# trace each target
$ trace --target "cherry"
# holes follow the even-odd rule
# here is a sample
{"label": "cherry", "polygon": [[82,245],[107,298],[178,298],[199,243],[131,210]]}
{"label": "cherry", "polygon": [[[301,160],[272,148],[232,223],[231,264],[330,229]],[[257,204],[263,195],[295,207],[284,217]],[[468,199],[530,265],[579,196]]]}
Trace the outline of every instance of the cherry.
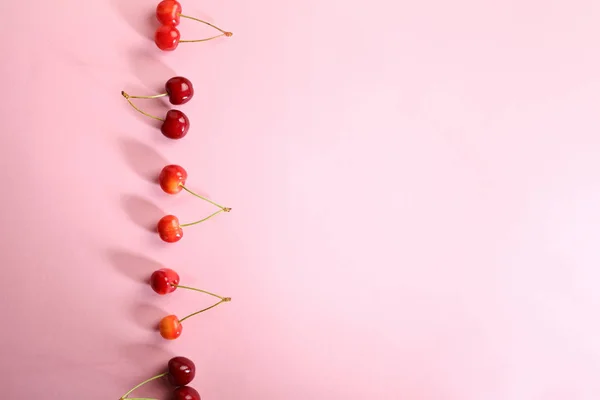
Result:
{"label": "cherry", "polygon": [[180,139],[184,137],[187,133],[190,125],[188,117],[182,112],[178,110],[169,110],[166,115],[163,123],[161,127],[161,131],[165,137],[172,139]]}
{"label": "cherry", "polygon": [[188,384],[195,378],[195,365],[189,358],[178,356],[170,359],[167,365],[167,372],[154,376],[144,381],[137,385],[120,398],[120,400],[135,400],[135,399],[128,397],[132,392],[149,382],[162,378],[166,376],[171,384],[174,386],[183,386]]}
{"label": "cherry", "polygon": [[[172,0],[164,0],[159,3],[156,13],[158,21],[162,24],[157,29],[154,36],[155,42],[158,48],[164,51],[172,51],[176,49],[179,43],[192,42],[199,42],[208,41],[222,36],[231,37],[233,34],[218,27],[204,20],[181,14],[182,9],[179,2]],[[179,31],[176,27],[180,22],[180,17],[190,19],[207,25],[221,32],[221,34],[204,39],[192,40],[180,40],[181,35]]]}
{"label": "cherry", "polygon": [[194,94],[193,86],[190,80],[184,77],[178,76],[169,79],[165,85],[165,92],[156,95],[144,96],[130,95],[122,92],[122,95],[128,99],[154,99],[166,96],[169,96],[170,103],[176,105],[181,105],[190,101]]}
{"label": "cherry", "polygon": [[170,102],[175,105],[179,105],[187,103],[193,97],[194,93],[193,85],[190,80],[184,77],[177,76],[169,79],[166,83],[165,87],[166,91],[169,96]]}
{"label": "cherry", "polygon": [[164,0],[159,3],[157,7],[156,14],[158,21],[163,25],[170,25],[177,26],[180,22],[180,15],[182,11],[182,8],[180,3],[174,0]]}
{"label": "cherry", "polygon": [[187,177],[187,173],[184,168],[178,165],[166,165],[161,171],[159,175],[159,182],[161,189],[165,192],[169,194],[176,194],[183,190]]}
{"label": "cherry", "polygon": [[230,301],[225,297],[223,297],[205,290],[181,285],[179,285],[180,277],[174,270],[167,268],[162,268],[153,272],[150,278],[150,285],[155,292],[162,295],[174,292],[178,288],[180,288],[200,292],[217,298],[222,301]]}
{"label": "cherry", "polygon": [[[172,139],[181,139],[187,134],[190,125],[188,117],[181,111],[173,109],[168,111],[164,119],[145,112],[133,104],[130,98],[145,98],[141,96],[131,96],[122,90],[121,94],[135,110],[148,117],[162,122],[161,131],[165,137]],[[151,97],[160,97],[161,95],[156,96],[148,96]]]}
{"label": "cherry", "polygon": [[194,379],[195,375],[195,364],[189,359],[185,357],[178,356],[173,358],[169,360],[168,365],[168,378],[170,383],[175,386],[183,386],[188,384]]}
{"label": "cherry", "polygon": [[182,238],[183,234],[182,226],[179,222],[178,218],[172,215],[167,215],[160,219],[157,225],[157,230],[161,239],[166,242],[171,243],[177,242]]}
{"label": "cherry", "polygon": [[193,388],[188,386],[183,386],[176,388],[173,393],[172,400],[201,400],[199,393]]}
{"label": "cherry", "polygon": [[169,243],[173,243],[181,240],[183,233],[183,227],[186,227],[202,223],[218,214],[222,212],[230,212],[232,208],[221,208],[219,210],[200,220],[184,224],[180,224],[178,218],[173,215],[166,215],[160,219],[157,225],[157,232],[162,240]]}
{"label": "cherry", "polygon": [[176,49],[181,41],[180,38],[180,33],[178,29],[171,25],[162,25],[155,31],[155,43],[160,50],[167,51],[172,51]]}
{"label": "cherry", "polygon": [[180,320],[174,315],[169,315],[161,319],[159,323],[159,331],[162,337],[168,340],[173,340],[177,338],[181,335],[182,331],[182,325]]}
{"label": "cherry", "polygon": [[231,297],[224,297],[208,292],[198,289],[177,285],[176,287],[194,290],[212,295],[213,296],[219,298],[218,302],[210,306],[190,314],[183,318],[179,319],[174,315],[169,315],[161,319],[159,323],[159,332],[162,337],[168,340],[173,340],[177,338],[181,335],[183,326],[182,324],[185,320],[204,312],[216,307],[222,303],[231,301]]}
{"label": "cherry", "polygon": [[174,270],[167,268],[163,268],[156,271],[154,271],[150,278],[150,284],[153,290],[160,295],[164,295],[175,291],[180,280],[179,276]]}

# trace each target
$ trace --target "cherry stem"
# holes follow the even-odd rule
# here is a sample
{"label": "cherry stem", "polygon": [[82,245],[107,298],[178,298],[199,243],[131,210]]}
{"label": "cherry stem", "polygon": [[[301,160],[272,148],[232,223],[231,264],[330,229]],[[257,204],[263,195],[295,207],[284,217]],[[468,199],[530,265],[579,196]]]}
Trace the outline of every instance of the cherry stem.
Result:
{"label": "cherry stem", "polygon": [[163,377],[169,374],[166,372],[161,374],[160,374],[148,379],[137,385],[126,393],[126,394],[121,397],[121,400],[126,399],[128,395],[132,393],[132,392],[145,384],[149,382]]}
{"label": "cherry stem", "polygon": [[158,399],[148,398],[126,398],[124,399],[121,400],[156,400]]}
{"label": "cherry stem", "polygon": [[[231,34],[233,33],[225,31],[218,27],[206,21],[193,17],[181,14],[179,14],[179,16],[185,18],[193,20],[199,22],[203,23],[223,33],[224,35],[229,37],[233,35]],[[223,35],[218,35],[221,36]]]}
{"label": "cherry stem", "polygon": [[202,42],[209,41],[220,37],[223,36],[231,36],[228,31],[228,33],[225,33],[207,38],[203,39],[191,40],[180,40],[179,43],[183,43]]}
{"label": "cherry stem", "polygon": [[158,94],[150,96],[138,96],[128,95],[128,93],[126,98],[143,99],[154,99],[167,96],[169,94],[167,93],[160,93],[162,94]]}
{"label": "cherry stem", "polygon": [[220,213],[225,211],[224,209],[220,209],[220,210],[200,220],[194,222],[178,225],[181,227],[185,227],[195,225],[203,222],[211,218]]}
{"label": "cherry stem", "polygon": [[185,186],[181,183],[178,184],[184,189],[184,190],[193,195],[221,209],[225,212],[227,212],[231,211],[231,208],[225,207],[222,206],[213,201],[198,194],[192,191]]}
{"label": "cherry stem", "polygon": [[174,287],[196,291],[210,295],[218,298],[222,300],[226,299],[225,298],[216,294],[200,289],[179,285],[170,284]]}
{"label": "cherry stem", "polygon": [[209,307],[206,308],[193,313],[179,320],[180,323],[189,318],[206,311],[218,306],[219,305],[222,303],[231,301],[231,299],[230,297],[227,297],[223,298],[218,302]]}
{"label": "cherry stem", "polygon": [[143,111],[133,104],[133,102],[129,99],[132,98],[137,98],[139,97],[131,96],[122,90],[121,94],[135,110],[148,117],[161,121],[165,121],[164,119],[147,113]]}

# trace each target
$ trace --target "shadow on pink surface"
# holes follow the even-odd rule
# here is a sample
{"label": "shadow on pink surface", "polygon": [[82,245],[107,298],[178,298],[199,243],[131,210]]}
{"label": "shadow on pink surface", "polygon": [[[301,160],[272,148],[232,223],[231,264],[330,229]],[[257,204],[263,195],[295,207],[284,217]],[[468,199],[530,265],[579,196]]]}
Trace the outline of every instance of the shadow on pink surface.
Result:
{"label": "shadow on pink surface", "polygon": [[156,232],[158,220],[167,214],[157,206],[149,201],[137,195],[128,194],[121,197],[122,208],[129,217],[135,224],[149,232]]}
{"label": "shadow on pink surface", "polygon": [[154,271],[163,267],[160,263],[144,256],[132,253],[122,250],[108,250],[107,256],[113,266],[124,275],[140,283],[147,284],[151,275]]}
{"label": "shadow on pink surface", "polygon": [[131,167],[131,169],[144,179],[152,183],[158,183],[158,177],[161,169],[169,163],[163,156],[156,151],[155,147],[150,146],[136,139],[125,137],[120,142],[120,146],[127,164]]}
{"label": "shadow on pink surface", "polygon": [[140,0],[132,0],[126,1],[112,0],[111,3],[113,7],[121,17],[124,22],[136,31],[139,35],[148,39],[149,40],[153,40],[155,30],[159,25],[155,13],[156,5],[158,2],[154,3]]}

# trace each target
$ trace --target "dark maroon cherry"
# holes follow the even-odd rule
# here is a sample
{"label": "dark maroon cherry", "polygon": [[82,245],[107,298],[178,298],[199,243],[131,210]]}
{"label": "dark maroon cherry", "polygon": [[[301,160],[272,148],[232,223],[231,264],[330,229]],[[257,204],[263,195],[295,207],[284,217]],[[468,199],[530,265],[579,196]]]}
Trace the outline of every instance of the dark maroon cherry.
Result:
{"label": "dark maroon cherry", "polygon": [[187,103],[193,97],[194,91],[191,81],[186,78],[178,76],[170,79],[166,82],[165,88],[167,93],[169,97],[170,102],[175,105],[179,105]]}
{"label": "dark maroon cherry", "polygon": [[201,400],[199,393],[193,388],[188,386],[183,386],[176,388],[173,393],[172,400]]}
{"label": "dark maroon cherry", "polygon": [[168,363],[168,378],[171,384],[175,386],[183,386],[188,384],[194,379],[195,375],[195,364],[189,359],[185,357],[175,357],[170,359]]}
{"label": "dark maroon cherry", "polygon": [[164,121],[161,127],[161,131],[166,138],[175,139],[180,139],[184,137],[187,133],[190,125],[188,117],[184,113],[179,110],[172,109],[168,111],[164,119]]}

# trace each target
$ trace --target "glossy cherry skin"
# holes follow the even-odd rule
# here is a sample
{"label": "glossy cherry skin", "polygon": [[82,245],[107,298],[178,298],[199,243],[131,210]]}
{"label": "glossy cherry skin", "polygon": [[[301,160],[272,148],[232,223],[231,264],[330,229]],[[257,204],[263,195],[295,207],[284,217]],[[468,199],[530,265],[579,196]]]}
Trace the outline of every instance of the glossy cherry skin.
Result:
{"label": "glossy cherry skin", "polygon": [[176,388],[173,393],[172,400],[201,400],[199,393],[193,388],[188,386],[183,386]]}
{"label": "glossy cherry skin", "polygon": [[190,125],[188,117],[182,112],[178,110],[169,110],[166,115],[161,127],[161,131],[165,137],[172,139],[180,139],[184,137],[187,133]]}
{"label": "glossy cherry skin", "polygon": [[177,338],[181,335],[182,329],[182,325],[179,320],[175,315],[170,315],[163,318],[159,323],[159,332],[163,338],[169,340],[173,340]]}
{"label": "glossy cherry skin", "polygon": [[178,285],[180,281],[179,275],[173,270],[168,268],[163,268],[158,270],[154,271],[150,278],[150,284],[153,290],[160,295],[164,295],[172,292],[176,290],[176,285]]}
{"label": "glossy cherry skin", "polygon": [[171,384],[175,386],[183,386],[188,384],[194,379],[196,370],[195,365],[191,360],[185,357],[179,357],[181,356],[170,359],[168,363],[168,378]]}
{"label": "glossy cherry skin", "polygon": [[184,168],[178,165],[166,165],[161,171],[159,175],[159,182],[161,189],[165,192],[169,194],[176,194],[180,192],[185,184],[187,177],[187,173]]}
{"label": "glossy cherry skin", "polygon": [[155,43],[160,50],[167,51],[171,51],[175,50],[178,46],[180,39],[180,33],[177,28],[171,25],[162,25],[155,31]]}
{"label": "glossy cherry skin", "polygon": [[171,243],[177,242],[182,238],[183,234],[183,230],[180,225],[178,218],[172,215],[167,215],[159,220],[157,226],[157,230],[161,239],[166,242]]}
{"label": "glossy cherry skin", "polygon": [[166,91],[169,96],[169,100],[172,104],[177,105],[185,104],[193,97],[194,93],[193,85],[189,79],[182,77],[173,77],[166,82],[165,87]]}
{"label": "glossy cherry skin", "polygon": [[182,12],[182,7],[180,3],[174,0],[162,0],[158,5],[156,11],[156,15],[159,22],[163,25],[170,25],[175,26],[180,23],[180,15]]}

